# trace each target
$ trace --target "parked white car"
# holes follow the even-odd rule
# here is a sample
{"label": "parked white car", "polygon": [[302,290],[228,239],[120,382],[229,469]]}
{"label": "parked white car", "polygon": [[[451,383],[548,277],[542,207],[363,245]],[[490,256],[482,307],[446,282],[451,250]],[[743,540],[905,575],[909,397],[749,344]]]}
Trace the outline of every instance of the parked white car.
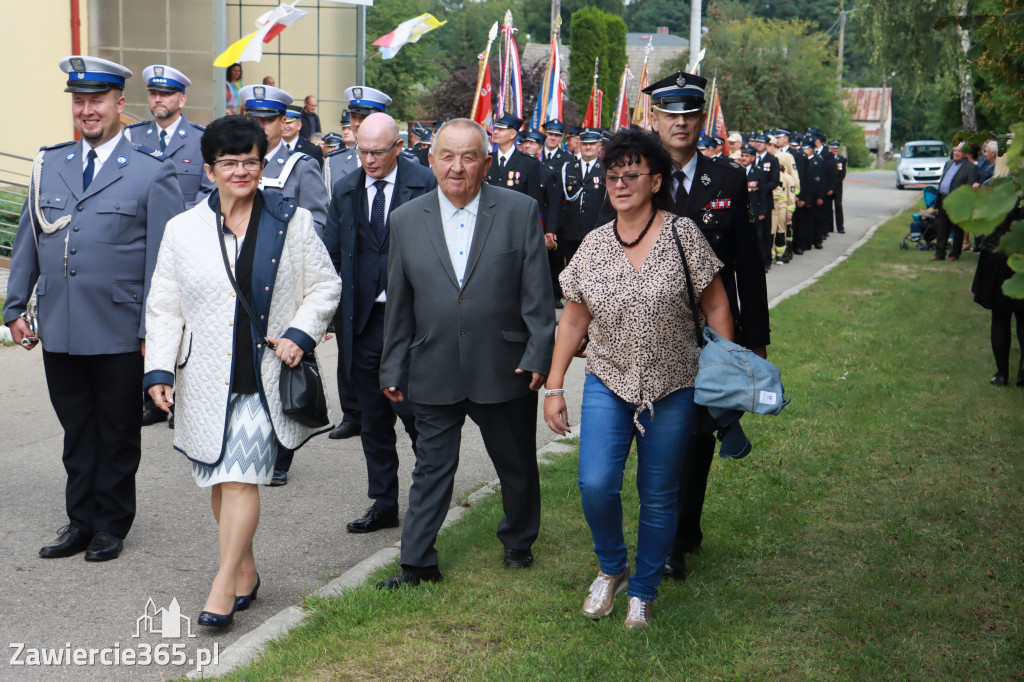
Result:
{"label": "parked white car", "polygon": [[944,142],[935,140],[908,141],[899,157],[896,173],[896,189],[904,189],[910,187],[924,187],[931,184],[938,184],[941,178],[942,169],[949,158],[949,150]]}

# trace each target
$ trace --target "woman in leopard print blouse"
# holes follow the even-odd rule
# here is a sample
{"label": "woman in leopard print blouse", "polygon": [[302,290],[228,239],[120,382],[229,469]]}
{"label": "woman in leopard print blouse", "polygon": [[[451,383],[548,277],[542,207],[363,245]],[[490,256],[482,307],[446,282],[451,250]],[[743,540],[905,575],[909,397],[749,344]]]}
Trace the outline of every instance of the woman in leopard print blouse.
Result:
{"label": "woman in leopard print blouse", "polygon": [[[733,328],[729,303],[718,272],[722,265],[693,221],[659,209],[672,189],[671,160],[655,138],[639,131],[623,131],[612,137],[605,151],[607,191],[617,219],[589,233],[559,279],[568,301],[559,325],[544,410],[549,428],[563,435],[569,430],[566,405],[560,391],[568,365],[585,338],[590,338],[582,403],[579,472],[583,511],[590,527],[601,568],[582,607],[585,614],[595,618],[611,613],[615,595],[629,584],[626,627],[645,627],[675,530],[679,474],[696,413],[692,392],[699,354],[687,290],[687,279],[673,233],[679,234],[699,308],[712,328],[731,339]],[[631,578],[622,527],[621,487],[624,465],[634,438],[637,443],[637,485],[641,503],[635,573]]]}

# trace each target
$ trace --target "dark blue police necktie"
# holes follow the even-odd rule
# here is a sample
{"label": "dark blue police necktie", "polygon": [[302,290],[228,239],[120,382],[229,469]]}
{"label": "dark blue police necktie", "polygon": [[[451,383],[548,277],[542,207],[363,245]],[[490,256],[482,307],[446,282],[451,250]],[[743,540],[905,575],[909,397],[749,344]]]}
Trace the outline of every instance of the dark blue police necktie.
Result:
{"label": "dark blue police necktie", "polygon": [[95,160],[97,157],[97,152],[91,148],[87,155],[87,162],[83,174],[83,191],[87,190],[93,179],[95,167]]}
{"label": "dark blue police necktie", "polygon": [[387,185],[387,180],[379,179],[374,182],[376,193],[373,200],[371,215],[371,226],[376,237],[381,244],[384,240],[385,214],[385,188]]}
{"label": "dark blue police necktie", "polygon": [[161,152],[165,151],[167,145],[166,141],[167,135],[166,130],[161,130],[160,135],[160,148]]}

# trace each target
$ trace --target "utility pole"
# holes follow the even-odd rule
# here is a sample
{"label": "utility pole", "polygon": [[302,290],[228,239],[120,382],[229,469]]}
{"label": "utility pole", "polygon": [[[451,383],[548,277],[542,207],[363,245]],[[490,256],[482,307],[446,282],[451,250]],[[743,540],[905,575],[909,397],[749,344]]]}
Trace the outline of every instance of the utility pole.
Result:
{"label": "utility pole", "polygon": [[702,0],[691,0],[690,31],[689,57],[688,60],[687,71],[692,73],[699,57],[701,50],[702,24]]}
{"label": "utility pole", "polygon": [[836,89],[837,87],[837,93],[841,98],[842,92],[843,65],[844,57],[845,29],[846,19],[849,13],[848,11],[842,11],[842,4],[841,8],[838,44],[838,57],[837,80]]}
{"label": "utility pole", "polygon": [[561,4],[560,0],[552,0],[551,5],[551,14],[550,18],[551,32],[551,39],[557,40],[560,44],[560,39],[558,30],[556,28],[556,23],[560,16],[560,8]]}

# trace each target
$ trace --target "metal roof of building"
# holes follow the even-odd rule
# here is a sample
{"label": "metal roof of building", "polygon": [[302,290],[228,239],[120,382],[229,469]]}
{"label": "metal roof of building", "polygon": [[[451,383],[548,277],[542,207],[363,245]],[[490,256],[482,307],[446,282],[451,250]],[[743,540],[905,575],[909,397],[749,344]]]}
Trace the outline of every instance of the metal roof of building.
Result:
{"label": "metal roof of building", "polygon": [[854,101],[855,107],[855,112],[853,116],[854,121],[882,121],[887,119],[891,110],[892,88],[886,88],[844,88],[844,102]]}

